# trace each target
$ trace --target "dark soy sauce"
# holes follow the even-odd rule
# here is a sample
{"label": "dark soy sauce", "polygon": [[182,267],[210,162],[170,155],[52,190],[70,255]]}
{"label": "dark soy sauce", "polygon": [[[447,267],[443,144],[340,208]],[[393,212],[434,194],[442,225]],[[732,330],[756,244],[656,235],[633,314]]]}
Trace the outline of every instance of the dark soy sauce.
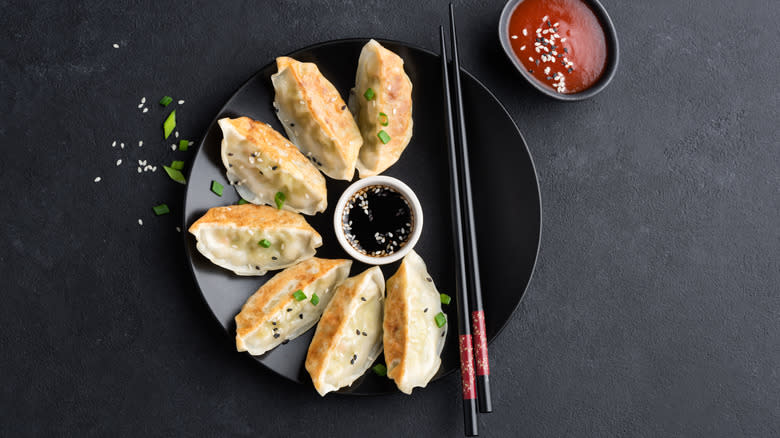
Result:
{"label": "dark soy sauce", "polygon": [[390,255],[401,248],[408,242],[414,224],[414,220],[410,206],[406,198],[394,189],[383,185],[375,185],[366,187],[356,192],[347,203],[343,214],[342,224],[348,241],[353,248],[363,254],[374,257],[381,257]]}

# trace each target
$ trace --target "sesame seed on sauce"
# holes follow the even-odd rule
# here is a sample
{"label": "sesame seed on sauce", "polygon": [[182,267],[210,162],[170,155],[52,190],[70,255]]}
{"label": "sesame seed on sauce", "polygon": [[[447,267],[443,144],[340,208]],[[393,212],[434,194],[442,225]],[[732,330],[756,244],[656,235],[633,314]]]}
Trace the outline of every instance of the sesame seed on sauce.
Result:
{"label": "sesame seed on sauce", "polygon": [[390,255],[405,245],[409,240],[412,228],[410,223],[414,220],[408,201],[398,192],[388,186],[377,185],[366,187],[356,192],[346,204],[342,213],[342,224],[347,240],[353,248],[366,255],[374,257],[380,257]]}

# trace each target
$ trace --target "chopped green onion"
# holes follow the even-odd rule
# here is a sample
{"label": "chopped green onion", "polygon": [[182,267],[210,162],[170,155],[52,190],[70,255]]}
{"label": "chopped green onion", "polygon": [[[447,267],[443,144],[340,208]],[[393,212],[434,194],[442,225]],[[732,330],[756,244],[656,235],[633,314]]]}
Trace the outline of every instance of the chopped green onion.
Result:
{"label": "chopped green onion", "polygon": [[211,187],[211,191],[217,195],[222,197],[223,191],[223,185],[215,181],[212,181]]}
{"label": "chopped green onion", "polygon": [[441,328],[442,327],[446,324],[446,317],[443,312],[439,312],[434,318],[434,319],[436,323],[437,327]]}
{"label": "chopped green onion", "polygon": [[295,292],[294,291],[293,297],[294,297],[296,301],[301,301],[306,299],[307,298],[305,294],[302,290],[301,291],[300,289]]}
{"label": "chopped green onion", "polygon": [[180,139],[178,149],[179,147],[179,151],[186,151],[188,150],[189,142],[188,140],[181,140]]}
{"label": "chopped green onion", "polygon": [[169,207],[165,204],[164,203],[153,207],[153,209],[154,213],[158,216],[162,215],[167,214],[170,212]]}
{"label": "chopped green onion", "polygon": [[174,100],[169,96],[164,96],[159,102],[162,106],[166,107]]}
{"label": "chopped green onion", "polygon": [[166,119],[163,124],[164,132],[164,138],[167,139],[176,127],[176,120],[175,115],[176,111],[173,110]]}
{"label": "chopped green onion", "polygon": [[319,304],[320,300],[317,294],[315,293],[313,293],[311,300],[310,300],[313,305],[315,305],[315,306]]}
{"label": "chopped green onion", "polygon": [[387,372],[387,367],[383,364],[376,364],[372,369],[375,374],[379,376],[386,376]]}
{"label": "chopped green onion", "polygon": [[268,248],[271,246],[271,242],[270,241],[266,239],[263,239],[259,241],[258,244],[259,245],[264,248]]}
{"label": "chopped green onion", "polygon": [[380,140],[383,144],[387,144],[391,139],[391,138],[384,130],[380,130],[377,135]]}
{"label": "chopped green onion", "polygon": [[250,203],[246,200],[242,198],[238,201],[238,203],[236,204],[241,205],[248,204]]}
{"label": "chopped green onion", "polygon": [[182,170],[184,166],[184,161],[179,161],[175,160],[174,162],[173,160],[170,167],[177,170]]}
{"label": "chopped green onion", "polygon": [[168,166],[163,166],[164,169],[170,178],[175,181],[181,184],[186,184],[186,180],[181,171]]}
{"label": "chopped green onion", "polygon": [[364,94],[364,97],[369,101],[373,100],[375,97],[375,93],[373,89],[372,88],[368,88]]}
{"label": "chopped green onion", "polygon": [[442,293],[440,295],[440,299],[442,304],[449,305],[451,301],[451,297],[449,295]]}
{"label": "chopped green onion", "polygon": [[380,112],[379,115],[378,120],[379,118],[379,123],[383,126],[388,126],[389,122],[389,119],[386,113]]}
{"label": "chopped green onion", "polygon": [[277,192],[274,199],[277,207],[277,209],[281,209],[286,199],[285,195],[281,192]]}

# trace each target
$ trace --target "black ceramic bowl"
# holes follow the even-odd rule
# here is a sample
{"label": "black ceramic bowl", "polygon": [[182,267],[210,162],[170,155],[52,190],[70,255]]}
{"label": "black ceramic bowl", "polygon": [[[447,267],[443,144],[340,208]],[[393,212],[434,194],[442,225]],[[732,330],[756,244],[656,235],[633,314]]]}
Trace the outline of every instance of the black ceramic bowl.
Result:
{"label": "black ceramic bowl", "polygon": [[600,79],[590,87],[580,92],[569,94],[559,93],[542,85],[536,78],[529,74],[511,47],[509,31],[509,24],[511,16],[515,9],[523,0],[509,0],[503,10],[499,22],[498,33],[501,44],[505,52],[520,74],[535,88],[545,95],[561,101],[577,101],[587,99],[595,95],[604,89],[614,77],[619,62],[619,47],[615,28],[605,8],[596,0],[581,0],[590,7],[599,21],[604,31],[607,48],[607,57],[605,70]]}

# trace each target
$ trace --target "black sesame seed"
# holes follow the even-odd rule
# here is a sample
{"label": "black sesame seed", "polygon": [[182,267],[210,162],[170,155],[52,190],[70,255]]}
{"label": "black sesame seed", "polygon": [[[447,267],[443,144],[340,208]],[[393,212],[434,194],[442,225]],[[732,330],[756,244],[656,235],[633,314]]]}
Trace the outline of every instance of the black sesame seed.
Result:
{"label": "black sesame seed", "polygon": [[229,156],[233,156],[235,154],[231,153],[226,154]]}
{"label": "black sesame seed", "polygon": [[276,325],[278,324],[274,321],[272,321],[272,325]]}
{"label": "black sesame seed", "polygon": [[426,277],[426,281],[428,282],[432,282],[432,278],[430,277]]}
{"label": "black sesame seed", "polygon": [[291,312],[293,310],[291,308],[287,308],[286,310],[287,312]]}
{"label": "black sesame seed", "polygon": [[341,110],[345,110],[346,109],[346,105],[343,105],[341,108]]}
{"label": "black sesame seed", "polygon": [[279,108],[278,107],[274,107],[275,112],[279,113],[277,112],[279,112]]}
{"label": "black sesame seed", "polygon": [[361,297],[362,302],[363,301],[367,301],[365,297]]}
{"label": "black sesame seed", "polygon": [[362,332],[363,337],[364,336],[367,336],[367,333],[366,332]]}
{"label": "black sesame seed", "polygon": [[361,332],[359,332],[361,331],[356,329],[356,334],[359,335],[360,335]]}
{"label": "black sesame seed", "polygon": [[529,69],[528,71],[529,73],[533,73],[533,70]]}
{"label": "black sesame seed", "polygon": [[549,27],[550,26],[551,28],[552,24],[548,19],[547,23]]}
{"label": "black sesame seed", "polygon": [[275,171],[278,167],[279,166],[272,166],[272,171]]}
{"label": "black sesame seed", "polygon": [[303,319],[303,317],[302,312],[300,315],[299,313],[299,318],[302,319]]}
{"label": "black sesame seed", "polygon": [[284,345],[288,343],[290,341],[288,340],[284,340],[282,343],[282,345]]}
{"label": "black sesame seed", "polygon": [[229,163],[229,167],[233,167],[233,165]]}
{"label": "black sesame seed", "polygon": [[276,260],[279,259],[275,256],[272,256],[271,258],[272,260]]}
{"label": "black sesame seed", "polygon": [[564,48],[563,51],[566,53],[568,53],[568,48]]}
{"label": "black sesame seed", "polygon": [[541,60],[537,59],[535,61],[536,65],[539,65],[540,61]]}
{"label": "black sesame seed", "polygon": [[263,173],[260,169],[259,174],[262,175],[263,175]]}
{"label": "black sesame seed", "polygon": [[429,308],[425,308],[424,311],[424,313],[427,313],[428,309]]}
{"label": "black sesame seed", "polygon": [[273,337],[275,338],[279,338],[280,336],[280,334],[278,333],[274,333]]}
{"label": "black sesame seed", "polygon": [[569,73],[573,72],[573,70],[574,69],[570,68],[568,70]]}
{"label": "black sesame seed", "polygon": [[294,123],[290,123],[290,126],[293,127],[296,125]]}
{"label": "black sesame seed", "polygon": [[273,330],[274,332],[278,331],[278,327],[274,327]]}
{"label": "black sesame seed", "polygon": [[258,266],[255,266],[256,271],[257,270],[258,270],[262,269]]}

